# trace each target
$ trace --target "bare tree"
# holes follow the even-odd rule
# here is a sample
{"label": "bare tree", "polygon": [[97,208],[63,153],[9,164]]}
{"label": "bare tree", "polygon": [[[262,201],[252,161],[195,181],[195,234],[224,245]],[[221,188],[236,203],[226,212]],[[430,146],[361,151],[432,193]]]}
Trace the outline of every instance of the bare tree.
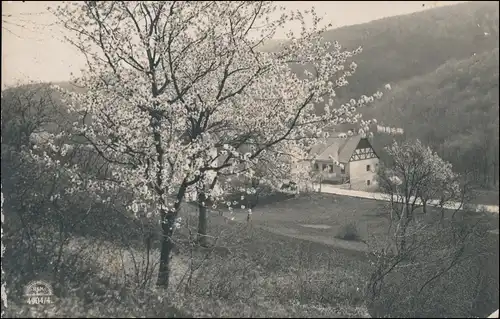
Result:
{"label": "bare tree", "polygon": [[[372,246],[374,270],[371,275],[368,286],[368,297],[377,315],[388,314],[402,316],[435,315],[454,307],[461,314],[470,310],[456,304],[456,300],[440,290],[448,281],[453,280],[453,289],[461,290],[476,275],[463,273],[475,270],[474,259],[483,254],[487,253],[484,248],[485,232],[481,215],[463,209],[467,199],[467,188],[452,171],[450,165],[442,160],[428,148],[417,141],[399,144],[395,142],[387,149],[392,158],[391,163],[382,165],[379,169],[378,176],[380,188],[390,196],[388,233],[382,244]],[[436,208],[427,208],[426,204],[432,199],[438,199],[433,203]],[[462,301],[474,299],[471,291],[471,295],[461,295]],[[442,309],[438,307],[439,302],[452,304]],[[450,280],[451,275],[459,277]],[[419,214],[421,207],[424,214]]]}

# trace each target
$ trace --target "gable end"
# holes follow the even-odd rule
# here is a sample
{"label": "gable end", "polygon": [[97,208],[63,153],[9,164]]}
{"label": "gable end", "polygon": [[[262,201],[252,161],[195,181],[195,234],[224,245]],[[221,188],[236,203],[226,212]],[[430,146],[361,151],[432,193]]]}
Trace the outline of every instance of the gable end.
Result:
{"label": "gable end", "polygon": [[359,142],[352,154],[348,162],[375,158],[379,158],[369,141],[365,138],[362,138]]}

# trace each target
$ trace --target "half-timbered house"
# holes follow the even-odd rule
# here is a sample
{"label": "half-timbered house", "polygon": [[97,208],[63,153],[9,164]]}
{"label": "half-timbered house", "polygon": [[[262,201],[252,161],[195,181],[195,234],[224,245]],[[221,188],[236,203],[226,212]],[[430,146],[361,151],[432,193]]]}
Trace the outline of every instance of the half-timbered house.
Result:
{"label": "half-timbered house", "polygon": [[315,159],[312,163],[313,169],[317,174],[319,181],[323,183],[342,184],[348,184],[350,189],[366,190],[373,189],[376,185],[375,177],[379,162],[379,158],[368,139],[360,135],[349,136],[337,135],[329,138],[324,144],[317,145],[311,149],[311,155],[315,155]]}

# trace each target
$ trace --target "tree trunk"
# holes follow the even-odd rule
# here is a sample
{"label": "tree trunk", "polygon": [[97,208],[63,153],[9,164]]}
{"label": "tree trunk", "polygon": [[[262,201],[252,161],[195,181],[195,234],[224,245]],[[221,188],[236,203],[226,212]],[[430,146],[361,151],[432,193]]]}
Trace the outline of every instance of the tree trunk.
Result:
{"label": "tree trunk", "polygon": [[162,227],[162,239],[160,260],[158,276],[157,282],[157,286],[167,289],[168,288],[170,272],[170,258],[174,247],[174,243],[172,237],[174,230],[174,225],[186,191],[187,185],[183,182],[176,197],[177,200],[172,210],[168,211],[161,209],[160,212]]}
{"label": "tree trunk", "polygon": [[198,217],[198,230],[197,239],[199,244],[204,247],[207,247],[207,211],[205,203],[206,199],[205,193],[204,192],[200,192],[198,198],[198,208],[199,212]]}
{"label": "tree trunk", "polygon": [[168,288],[170,272],[170,259],[172,251],[174,247],[174,243],[172,240],[172,236],[174,228],[175,219],[176,213],[175,211],[171,212],[163,212],[162,225],[162,239],[160,260],[158,277],[157,282],[157,286],[167,289]]}
{"label": "tree trunk", "polygon": [[484,153],[483,160],[484,158],[483,171],[483,187],[487,188],[489,185],[489,176],[488,172],[489,164],[487,150],[485,150]]}
{"label": "tree trunk", "polygon": [[256,190],[259,186],[259,179],[253,178],[252,177],[251,184],[252,188],[255,190],[255,194],[247,195],[250,201],[249,206],[249,208],[253,209],[258,203],[260,192]]}
{"label": "tree trunk", "polygon": [[493,186],[496,187],[498,186],[498,174],[499,176],[498,167],[498,153],[495,157],[493,168]]}

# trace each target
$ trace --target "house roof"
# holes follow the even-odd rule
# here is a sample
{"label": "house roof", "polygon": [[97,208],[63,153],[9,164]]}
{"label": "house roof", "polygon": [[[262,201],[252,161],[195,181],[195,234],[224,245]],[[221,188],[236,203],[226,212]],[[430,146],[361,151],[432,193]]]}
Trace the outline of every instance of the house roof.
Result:
{"label": "house roof", "polygon": [[339,155],[337,160],[342,163],[347,163],[351,157],[359,143],[361,139],[361,135],[357,135],[348,138],[342,147],[339,151]]}
{"label": "house roof", "polygon": [[341,137],[337,136],[331,137],[327,139],[326,143],[316,145],[310,150],[311,155],[318,155],[316,160],[323,161],[327,161],[336,160],[342,163],[348,163],[354,151],[362,139],[362,135],[358,135],[347,137]]}
{"label": "house roof", "polygon": [[314,146],[311,150],[311,155],[318,155],[317,160],[330,161],[333,159],[337,159],[339,149],[346,140],[341,138],[336,137],[332,137],[327,139],[326,143],[319,144]]}

